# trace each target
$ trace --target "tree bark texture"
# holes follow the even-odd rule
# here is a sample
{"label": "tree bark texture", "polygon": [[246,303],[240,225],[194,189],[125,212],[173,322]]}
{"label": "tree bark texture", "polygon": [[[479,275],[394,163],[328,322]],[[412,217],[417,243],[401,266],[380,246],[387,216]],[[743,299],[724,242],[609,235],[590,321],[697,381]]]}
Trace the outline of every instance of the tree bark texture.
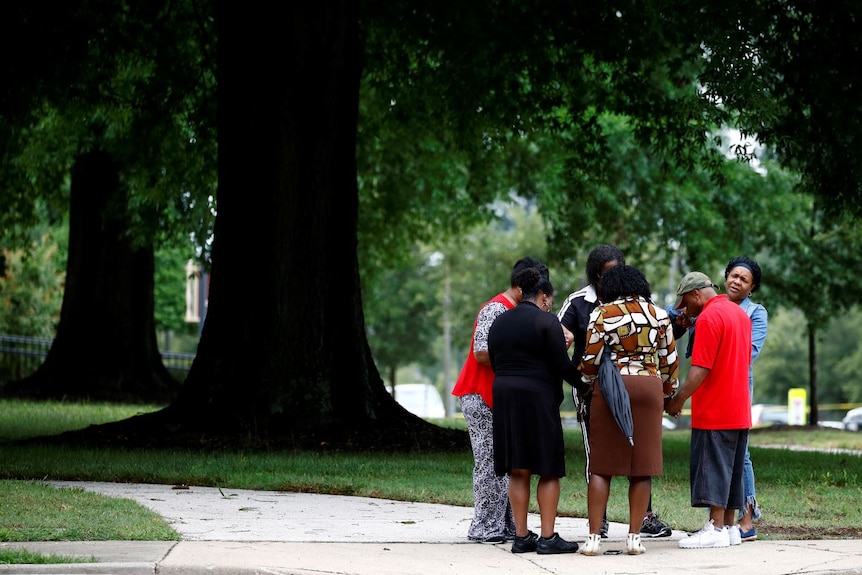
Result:
{"label": "tree bark texture", "polygon": [[442,430],[406,412],[386,392],[366,341],[357,258],[358,195],[355,156],[360,68],[357,3],[350,0],[327,1],[289,5],[218,3],[218,81],[219,187],[208,308],[196,359],[176,401],[163,414],[187,427],[247,436],[262,442],[288,437],[309,446],[334,442],[385,448],[392,435],[422,448],[429,436],[467,447],[466,434]]}
{"label": "tree bark texture", "polygon": [[55,339],[44,363],[32,375],[4,387],[5,394],[44,399],[69,399],[166,403],[176,395],[179,384],[164,367],[158,349],[153,311],[154,256],[152,247],[136,247],[126,235],[127,196],[120,184],[117,166],[105,152],[95,151],[79,157],[72,171],[71,185],[69,250],[62,307]]}

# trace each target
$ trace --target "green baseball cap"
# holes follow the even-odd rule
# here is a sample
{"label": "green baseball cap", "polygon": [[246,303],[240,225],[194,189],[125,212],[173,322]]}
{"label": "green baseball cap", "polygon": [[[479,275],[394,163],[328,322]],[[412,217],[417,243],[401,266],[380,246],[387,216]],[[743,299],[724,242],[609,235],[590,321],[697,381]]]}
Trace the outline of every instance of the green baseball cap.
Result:
{"label": "green baseball cap", "polygon": [[679,299],[674,309],[680,309],[682,306],[682,296],[687,293],[694,290],[709,287],[717,289],[719,287],[712,282],[709,276],[701,272],[693,271],[685,275],[678,286],[677,293]]}

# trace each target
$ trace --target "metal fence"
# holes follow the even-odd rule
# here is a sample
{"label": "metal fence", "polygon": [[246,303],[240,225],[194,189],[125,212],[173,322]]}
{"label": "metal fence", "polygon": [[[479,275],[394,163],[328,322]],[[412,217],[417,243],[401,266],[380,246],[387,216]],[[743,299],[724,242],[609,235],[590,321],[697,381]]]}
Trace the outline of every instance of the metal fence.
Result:
{"label": "metal fence", "polygon": [[[42,363],[47,356],[53,341],[52,339],[0,334],[0,382],[14,381],[32,374]],[[161,357],[165,366],[178,380],[183,381],[196,355],[192,353],[173,352],[162,352]]]}

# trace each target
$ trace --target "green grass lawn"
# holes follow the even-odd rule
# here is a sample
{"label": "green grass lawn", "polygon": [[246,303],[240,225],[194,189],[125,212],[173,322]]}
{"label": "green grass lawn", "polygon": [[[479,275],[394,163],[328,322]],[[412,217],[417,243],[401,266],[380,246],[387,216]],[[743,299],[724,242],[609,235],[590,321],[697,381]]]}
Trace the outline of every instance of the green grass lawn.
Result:
{"label": "green grass lawn", "polygon": [[[472,457],[469,450],[453,453],[404,454],[287,451],[262,453],[237,451],[131,450],[14,445],[14,440],[60,432],[128,417],[157,407],[2,401],[0,405],[0,506],[0,541],[103,540],[174,540],[178,536],[149,511],[127,501],[47,487],[45,480],[137,482],[354,495],[465,506],[472,506]],[[862,433],[800,427],[751,433],[751,450],[764,519],[757,524],[759,538],[799,538],[862,537],[862,508],[856,502],[862,499],[862,456],[844,453],[788,450],[772,447],[789,445],[838,450],[862,450]],[[675,529],[694,530],[702,525],[706,512],[690,507],[688,476],[689,431],[679,430],[664,432],[664,475],[653,480],[653,507]],[[578,429],[566,429],[568,476],[563,479],[559,515],[585,518],[587,510],[582,440]],[[611,521],[628,522],[627,480],[614,478],[608,512]],[[99,530],[85,529],[82,525],[101,525]],[[446,425],[464,425],[450,420]]]}

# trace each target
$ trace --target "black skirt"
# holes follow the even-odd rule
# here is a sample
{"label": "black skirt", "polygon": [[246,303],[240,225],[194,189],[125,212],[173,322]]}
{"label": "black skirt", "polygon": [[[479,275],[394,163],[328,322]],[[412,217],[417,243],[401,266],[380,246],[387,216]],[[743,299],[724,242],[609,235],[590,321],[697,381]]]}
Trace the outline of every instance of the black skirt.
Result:
{"label": "black skirt", "polygon": [[494,469],[498,476],[509,474],[512,469],[528,469],[534,476],[565,477],[565,450],[560,412],[561,396],[561,386],[549,384],[545,381],[517,376],[497,376],[494,381],[493,394]]}

